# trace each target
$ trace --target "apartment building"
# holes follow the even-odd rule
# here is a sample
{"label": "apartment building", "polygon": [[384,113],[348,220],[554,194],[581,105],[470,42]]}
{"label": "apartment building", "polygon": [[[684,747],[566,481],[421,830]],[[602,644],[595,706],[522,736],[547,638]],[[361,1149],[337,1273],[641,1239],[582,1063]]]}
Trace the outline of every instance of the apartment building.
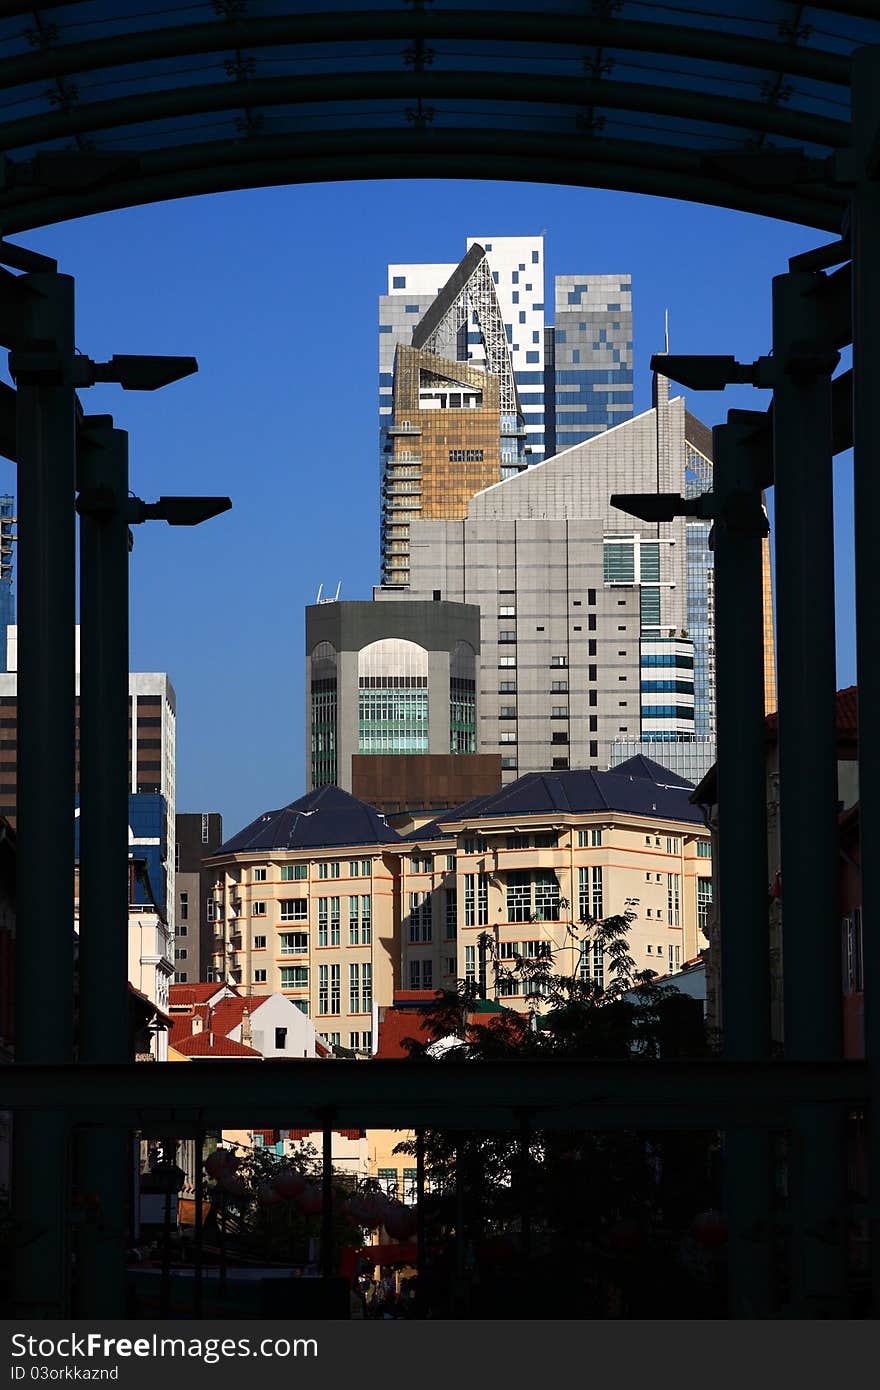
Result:
{"label": "apartment building", "polygon": [[442,816],[403,839],[371,807],[333,786],[319,788],[278,811],[268,812],[226,843],[207,862],[215,881],[205,909],[215,935],[212,970],[217,981],[236,985],[242,994],[278,991],[294,1001],[330,1043],[369,1056],[375,1044],[377,1008],[391,1006],[401,989],[426,994],[466,978],[484,985],[487,996],[523,1009],[533,1007],[512,968],[517,959],[553,955],[553,972],[609,984],[610,963],[596,945],[590,922],[630,912],[630,945],[637,969],[672,974],[706,947],[705,927],[711,900],[711,844],[701,813],[689,800],[692,784],[641,756],[610,772],[562,771],[533,774]]}

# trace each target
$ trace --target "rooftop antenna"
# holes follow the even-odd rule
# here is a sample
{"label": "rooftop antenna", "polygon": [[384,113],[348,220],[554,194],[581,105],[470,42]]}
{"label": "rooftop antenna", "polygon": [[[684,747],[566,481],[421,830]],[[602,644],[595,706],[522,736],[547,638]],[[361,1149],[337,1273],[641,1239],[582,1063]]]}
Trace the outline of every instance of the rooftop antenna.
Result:
{"label": "rooftop antenna", "polygon": [[341,588],[341,578],[338,582],[336,592],[334,597],[334,601],[338,602],[340,598]]}
{"label": "rooftop antenna", "polygon": [[664,349],[665,354],[669,355],[669,312],[667,307],[664,312],[664,340],[665,344]]}
{"label": "rooftop antenna", "polygon": [[316,604],[320,604],[322,601],[323,583],[320,583],[316,598]]}

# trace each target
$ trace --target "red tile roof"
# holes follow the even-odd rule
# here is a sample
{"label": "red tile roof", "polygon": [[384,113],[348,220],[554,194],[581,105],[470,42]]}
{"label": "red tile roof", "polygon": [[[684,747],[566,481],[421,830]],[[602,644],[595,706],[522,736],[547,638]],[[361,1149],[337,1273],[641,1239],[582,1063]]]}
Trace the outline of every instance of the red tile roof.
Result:
{"label": "red tile roof", "polygon": [[403,1045],[405,1039],[413,1038],[421,1042],[428,1043],[431,1039],[423,1027],[423,1019],[411,1008],[386,1008],[384,1015],[380,1020],[378,1030],[378,1041],[375,1056],[379,1058],[403,1058],[409,1056],[409,1049]]}
{"label": "red tile roof", "polygon": [[435,990],[395,990],[393,996],[394,1006],[405,1004],[426,1004],[433,1003],[438,996]]}
{"label": "red tile roof", "polygon": [[180,1009],[187,1007],[191,1008],[195,1005],[209,1003],[216,995],[222,995],[224,991],[229,990],[235,993],[235,987],[216,983],[195,983],[190,985],[172,984],[169,989],[169,1004],[171,1008]]}
{"label": "red tile roof", "polygon": [[[366,1131],[361,1129],[333,1129],[333,1134],[349,1140],[356,1141],[366,1136]],[[312,1134],[321,1133],[319,1129],[310,1129],[298,1128],[288,1130],[287,1135],[289,1140],[305,1140]]]}
{"label": "red tile roof", "polygon": [[255,995],[247,997],[239,996],[221,999],[213,1008],[213,1018],[216,1031],[228,1034],[242,1023],[243,1014],[246,1007],[251,1015],[272,996],[266,995]]}
{"label": "red tile roof", "polygon": [[253,1049],[214,1032],[205,1032],[193,1035],[178,1042],[172,1042],[172,1046],[179,1052],[188,1057],[208,1057],[253,1058],[262,1060],[261,1054]]}

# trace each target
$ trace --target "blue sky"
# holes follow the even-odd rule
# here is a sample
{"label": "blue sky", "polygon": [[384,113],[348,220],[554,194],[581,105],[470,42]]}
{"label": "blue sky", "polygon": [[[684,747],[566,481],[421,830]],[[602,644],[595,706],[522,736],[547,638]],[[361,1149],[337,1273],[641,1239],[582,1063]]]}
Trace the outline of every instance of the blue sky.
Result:
{"label": "blue sky", "polygon": [[[88,413],[111,413],[131,434],[131,487],[139,495],[218,493],[232,496],[233,511],[194,530],[154,523],[137,528],[131,569],[132,669],[168,671],[178,700],[177,809],[221,811],[228,836],[261,812],[284,804],[304,792],[303,611],[321,584],[347,598],[367,598],[378,577],[377,308],[388,261],[457,261],[469,234],[545,234],[549,308],[554,273],[632,273],[637,411],[650,405],[649,358],[662,347],[664,311],[668,308],[672,352],[730,353],[750,361],[770,348],[770,279],[787,268],[787,257],[831,239],[824,233],[744,214],[628,194],[511,183],[420,181],[297,186],[201,197],[88,218],[12,238],[54,256],[77,279],[78,348],[97,360],[128,352],[194,354],[200,374],[150,396],[100,386],[82,394]],[[851,464],[848,455],[836,462],[839,685],[854,683]],[[765,408],[767,393],[736,388],[689,397],[690,409],[712,426],[728,407]],[[15,491],[14,468],[0,460],[0,489]]]}

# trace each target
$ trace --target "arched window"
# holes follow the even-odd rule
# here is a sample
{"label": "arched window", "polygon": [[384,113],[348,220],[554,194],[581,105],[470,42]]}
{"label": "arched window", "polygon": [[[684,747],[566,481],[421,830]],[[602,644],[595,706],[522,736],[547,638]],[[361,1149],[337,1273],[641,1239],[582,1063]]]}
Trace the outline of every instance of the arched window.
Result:
{"label": "arched window", "polygon": [[359,752],[368,754],[381,753],[427,753],[429,749],[428,726],[428,652],[417,643],[401,638],[385,638],[367,645],[358,654],[359,698]]}

